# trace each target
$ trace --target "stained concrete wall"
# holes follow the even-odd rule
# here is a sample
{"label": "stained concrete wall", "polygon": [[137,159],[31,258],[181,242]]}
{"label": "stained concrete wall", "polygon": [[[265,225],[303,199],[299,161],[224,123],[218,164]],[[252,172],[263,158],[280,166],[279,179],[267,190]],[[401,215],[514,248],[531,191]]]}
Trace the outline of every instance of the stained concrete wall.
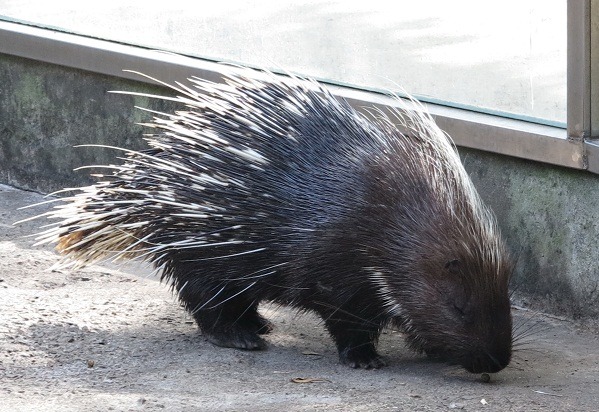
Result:
{"label": "stained concrete wall", "polygon": [[144,128],[136,123],[151,120],[151,115],[134,107],[138,106],[161,111],[172,109],[172,104],[156,99],[119,94],[108,92],[123,90],[164,94],[168,92],[143,84],[94,74],[64,67],[36,62],[16,57],[0,54],[0,182],[31,190],[47,192],[90,183],[90,170],[72,171],[79,166],[115,163],[115,157],[123,152],[103,148],[73,147],[78,145],[99,144],[129,148],[135,150],[145,147],[142,135]]}
{"label": "stained concrete wall", "polygon": [[[146,85],[0,54],[0,182],[22,188],[46,192],[90,183],[89,171],[72,172],[73,168],[84,165],[115,163],[115,152],[109,149],[89,148],[73,148],[74,145],[93,143],[137,149],[143,147],[142,128],[134,123],[148,120],[150,115],[133,107],[139,106],[161,111],[172,110],[172,104],[152,99],[107,93],[110,89],[157,93],[156,89]],[[513,284],[521,301],[557,313],[578,317],[599,315],[599,176],[558,167],[470,150],[460,150],[466,167],[483,198],[496,212],[500,225],[517,260],[517,267]]]}
{"label": "stained concrete wall", "polygon": [[499,223],[517,262],[517,268],[512,284],[515,290],[529,296],[526,300],[536,307],[545,307],[554,312],[576,317],[599,316],[599,176],[590,173],[476,151],[460,149],[465,167],[484,200],[496,213]]}

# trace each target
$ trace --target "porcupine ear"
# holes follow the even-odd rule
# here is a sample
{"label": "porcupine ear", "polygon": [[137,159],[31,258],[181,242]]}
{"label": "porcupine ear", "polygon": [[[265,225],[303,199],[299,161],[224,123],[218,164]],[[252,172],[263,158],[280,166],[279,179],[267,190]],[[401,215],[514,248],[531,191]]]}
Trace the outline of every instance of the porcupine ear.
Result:
{"label": "porcupine ear", "polygon": [[453,274],[457,274],[459,271],[461,267],[461,263],[458,259],[454,259],[449,261],[444,266],[446,270]]}

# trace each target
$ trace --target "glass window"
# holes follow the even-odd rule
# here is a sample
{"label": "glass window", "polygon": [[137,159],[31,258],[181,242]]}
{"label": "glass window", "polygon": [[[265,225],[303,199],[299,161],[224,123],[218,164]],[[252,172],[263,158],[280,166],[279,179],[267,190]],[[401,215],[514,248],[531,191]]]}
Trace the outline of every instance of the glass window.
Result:
{"label": "glass window", "polygon": [[184,0],[174,2],[120,1],[85,2],[68,0],[43,1],[25,0],[14,1],[0,0],[0,12],[4,19],[22,21],[84,35],[216,60],[291,71],[335,83],[375,90],[398,90],[398,85],[423,100],[515,117],[563,127],[566,119],[566,0],[505,0],[500,2],[429,0],[395,2],[383,1],[268,0],[203,2]]}

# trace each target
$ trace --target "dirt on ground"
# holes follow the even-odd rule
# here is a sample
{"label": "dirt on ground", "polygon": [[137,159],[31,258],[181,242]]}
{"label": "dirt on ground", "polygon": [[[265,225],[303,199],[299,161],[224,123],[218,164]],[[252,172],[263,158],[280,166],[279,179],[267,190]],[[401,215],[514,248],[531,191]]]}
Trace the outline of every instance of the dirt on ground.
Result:
{"label": "dirt on ground", "polygon": [[0,185],[0,406],[1,411],[421,411],[457,410],[474,411],[599,411],[599,340],[596,329],[568,320],[514,308],[516,335],[521,335],[511,365],[485,382],[479,374],[471,374],[458,367],[432,361],[407,349],[399,332],[386,330],[378,347],[390,365],[380,370],[354,370],[339,364],[334,346],[318,318],[282,307],[265,304],[260,311],[275,324],[275,329],[267,338],[269,350],[257,352],[218,348],[208,343],[165,285],[148,276],[151,270],[140,265],[126,267],[94,266],[81,270],[49,270],[59,257],[48,247],[33,247],[32,235],[44,221],[34,221],[13,227],[14,222],[47,209],[49,205],[23,210],[17,208],[44,200],[41,195]]}

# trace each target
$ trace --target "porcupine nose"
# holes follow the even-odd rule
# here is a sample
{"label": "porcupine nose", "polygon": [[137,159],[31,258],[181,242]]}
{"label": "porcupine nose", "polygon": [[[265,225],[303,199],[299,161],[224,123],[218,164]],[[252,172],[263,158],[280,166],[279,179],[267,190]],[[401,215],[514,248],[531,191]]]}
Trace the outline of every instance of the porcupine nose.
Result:
{"label": "porcupine nose", "polygon": [[469,360],[461,365],[469,372],[474,373],[495,373],[500,371],[506,367],[509,363],[511,358],[511,351],[505,352],[493,354],[487,353],[482,353],[471,356]]}
{"label": "porcupine nose", "polygon": [[510,363],[512,351],[512,347],[511,328],[496,334],[490,338],[486,345],[472,350],[469,355],[463,358],[462,366],[470,372],[475,373],[484,373],[482,372],[493,373],[498,372],[506,367]]}

